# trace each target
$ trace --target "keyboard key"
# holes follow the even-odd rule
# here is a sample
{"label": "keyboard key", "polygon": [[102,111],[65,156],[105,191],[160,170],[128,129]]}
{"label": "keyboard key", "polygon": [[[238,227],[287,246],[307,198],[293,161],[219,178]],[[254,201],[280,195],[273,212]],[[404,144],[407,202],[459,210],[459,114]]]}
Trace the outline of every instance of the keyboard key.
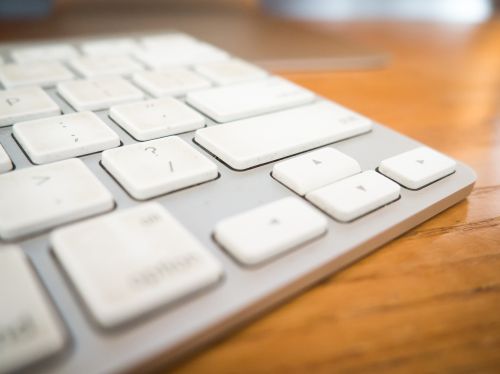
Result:
{"label": "keyboard key", "polygon": [[153,96],[157,97],[172,96],[183,96],[188,92],[202,89],[210,87],[212,83],[191,71],[181,68],[173,69],[153,71],[146,71],[134,74],[132,77],[133,82]]}
{"label": "keyboard key", "polygon": [[253,65],[238,59],[234,59],[230,60],[217,62],[201,65],[197,65],[194,67],[197,72],[213,81],[214,82],[220,85],[225,85],[250,81],[263,78],[269,75],[265,71]]}
{"label": "keyboard key", "polygon": [[141,143],[134,144],[102,152],[102,164],[125,189],[136,199],[146,199],[211,180],[215,179],[218,175],[217,166],[211,161],[184,141],[178,137],[174,136]]}
{"label": "keyboard key", "polygon": [[33,62],[48,61],[65,60],[79,56],[77,50],[72,46],[65,44],[52,44],[50,45],[46,45],[34,47],[26,47],[12,50],[11,56],[15,62],[22,63]]}
{"label": "keyboard key", "polygon": [[112,327],[148,312],[161,305],[170,303],[209,286],[215,283],[222,276],[222,268],[219,262],[172,216],[157,203],[149,203],[84,222],[55,231],[51,239],[55,253],[98,323],[105,327]]}
{"label": "keyboard key", "polygon": [[12,170],[13,166],[12,162],[10,158],[6,152],[3,146],[0,143],[0,173],[3,173]]}
{"label": "keyboard key", "polygon": [[298,153],[364,133],[370,131],[372,126],[372,121],[333,103],[322,101],[314,104],[262,116],[200,129],[196,131],[195,138],[196,142],[233,168],[239,170],[243,170]]}
{"label": "keyboard key", "polygon": [[74,69],[86,78],[91,78],[100,76],[119,75],[128,75],[144,69],[141,65],[130,58],[125,56],[110,56],[106,55],[104,56],[86,56],[70,60],[69,63]]}
{"label": "keyboard key", "polygon": [[109,113],[110,117],[135,138],[142,141],[190,131],[203,127],[205,123],[204,117],[181,102],[172,98],[164,98],[162,99],[153,99],[135,103],[118,105],[111,108]]}
{"label": "keyboard key", "polygon": [[380,172],[404,186],[410,189],[418,189],[455,172],[456,162],[452,159],[427,147],[420,147],[382,161],[379,167]]}
{"label": "keyboard key", "polygon": [[327,229],[327,221],[324,216],[299,198],[293,197],[288,197],[223,220],[216,225],[214,235],[217,242],[240,262],[246,265],[254,265],[258,264],[303,244],[323,234]]}
{"label": "keyboard key", "polygon": [[80,47],[84,54],[90,56],[120,56],[131,55],[139,51],[139,46],[132,39],[120,38],[118,39],[105,39],[97,40],[86,42],[81,44]]}
{"label": "keyboard key", "polygon": [[86,217],[112,209],[114,204],[112,196],[90,171],[80,159],[70,159],[64,161],[17,170],[0,176],[0,196],[9,197],[0,199],[0,237],[7,239],[14,239],[25,235],[35,233],[71,221]]}
{"label": "keyboard key", "polygon": [[45,91],[38,87],[28,87],[24,88],[18,88],[6,90],[0,90],[0,127],[10,125],[16,122],[34,119],[47,116],[51,116],[60,114],[60,109],[57,105],[48,95]]}
{"label": "keyboard key", "polygon": [[197,40],[189,35],[181,33],[170,33],[166,34],[161,34],[148,36],[141,38],[141,44],[147,49],[155,49],[174,50],[179,47],[182,48],[191,45],[195,45],[199,43]]}
{"label": "keyboard key", "polygon": [[348,222],[398,199],[400,192],[400,186],[376,172],[369,170],[326,186],[307,194],[306,198],[333,217],[338,220]]}
{"label": "keyboard key", "polygon": [[188,93],[186,97],[187,102],[210,117],[219,122],[226,122],[284,109],[303,104],[313,101],[315,97],[313,93],[292,83],[277,77],[276,77],[249,83],[220,87],[194,92]]}
{"label": "keyboard key", "polygon": [[91,112],[79,112],[65,115],[18,123],[13,126],[13,133],[16,139],[34,163],[38,164],[47,163],[92,153],[119,146],[120,142],[118,135],[107,126],[98,116]]}
{"label": "keyboard key", "polygon": [[37,63],[15,64],[6,64],[0,66],[0,80],[5,87],[8,88],[30,85],[39,85],[45,87],[52,86],[59,82],[69,80],[74,78],[73,74],[59,62],[35,62]]}
{"label": "keyboard key", "polygon": [[361,167],[357,161],[341,152],[335,149],[329,147],[313,151],[304,155],[300,155],[288,160],[280,162],[274,165],[272,175],[279,181],[300,195],[304,195],[309,192],[332,183],[336,181],[355,174],[361,172]]}
{"label": "keyboard key", "polygon": [[90,80],[79,80],[61,83],[57,87],[58,92],[77,110],[81,111],[86,110],[99,110],[106,109],[111,106],[116,104],[138,100],[144,98],[144,93],[122,78],[114,77],[110,78],[98,78]]}
{"label": "keyboard key", "polygon": [[0,245],[0,291],[2,307],[0,309],[0,372],[4,373],[18,370],[31,364],[41,359],[59,352],[65,346],[65,336],[59,320],[43,289],[34,273],[28,260],[19,247],[12,245],[4,246]]}

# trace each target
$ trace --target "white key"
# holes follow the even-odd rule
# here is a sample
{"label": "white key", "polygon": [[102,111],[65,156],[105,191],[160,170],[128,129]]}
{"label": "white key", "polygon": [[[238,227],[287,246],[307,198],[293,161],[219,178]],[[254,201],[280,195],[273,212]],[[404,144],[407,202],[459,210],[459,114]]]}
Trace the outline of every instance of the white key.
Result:
{"label": "white key", "polygon": [[11,55],[14,61],[21,63],[32,62],[46,61],[65,60],[79,56],[77,50],[72,46],[65,44],[53,44],[51,45],[46,45],[34,47],[26,47],[12,50]]}
{"label": "white key", "polygon": [[233,59],[231,60],[223,61],[200,65],[196,65],[194,68],[197,72],[208,78],[219,85],[225,85],[260,79],[266,77],[268,73],[254,65],[238,59]]}
{"label": "white key", "polygon": [[332,183],[336,181],[355,174],[361,172],[361,167],[357,161],[341,152],[335,149],[329,147],[313,151],[304,155],[300,155],[288,160],[280,162],[274,165],[272,176],[298,194],[303,195],[311,191]]}
{"label": "white key", "polygon": [[19,247],[13,245],[5,246],[0,245],[0,293],[1,297],[0,320],[0,372],[5,373],[20,369],[48,356],[55,354],[64,347],[66,339],[59,320],[43,289],[33,271],[28,260]]}
{"label": "white key", "polygon": [[174,49],[180,47],[184,47],[187,45],[198,44],[199,42],[194,38],[189,35],[181,33],[170,33],[166,34],[151,35],[141,38],[141,43],[145,48],[150,49]]}
{"label": "white key", "polygon": [[207,88],[211,86],[210,82],[195,73],[183,68],[177,68],[179,69],[174,69],[151,71],[147,71],[133,74],[132,78],[133,82],[152,95],[156,97],[171,96],[183,96],[188,92]]}
{"label": "white key", "polygon": [[81,44],[80,47],[84,54],[91,56],[118,56],[131,55],[139,51],[139,46],[131,39],[119,38],[121,39],[110,39],[98,40],[86,42]]}
{"label": "white key", "polygon": [[69,80],[74,78],[74,75],[68,69],[58,62],[33,62],[35,63],[17,64],[6,64],[0,66],[0,80],[4,86],[8,88],[30,85],[39,85],[45,87],[52,86],[59,82]]}
{"label": "white key", "polygon": [[228,86],[219,87],[195,92],[187,93],[186,98],[187,102],[210,117],[219,122],[226,122],[293,107],[313,101],[315,97],[313,93],[292,83],[277,77],[271,78],[254,82]]}
{"label": "white key", "polygon": [[60,83],[57,87],[58,92],[76,109],[80,111],[85,110],[102,110],[116,104],[138,100],[144,98],[144,93],[122,78],[114,77],[110,78],[98,78],[90,80],[79,80]]}
{"label": "white key", "polygon": [[216,241],[240,262],[247,265],[255,265],[299,246],[323,234],[327,229],[327,221],[324,216],[302,200],[295,197],[289,197],[265,205],[223,220],[216,225],[214,233]]}
{"label": "white key", "polygon": [[112,196],[90,171],[80,159],[70,159],[64,161],[17,170],[0,176],[0,237],[7,239],[13,239],[25,235],[38,232],[64,223],[96,214],[112,209],[114,204]]}
{"label": "white key", "polygon": [[28,120],[48,116],[58,115],[61,111],[57,104],[51,99],[45,91],[38,87],[27,87],[25,88],[18,88],[6,90],[0,90],[0,127],[10,125],[15,122]]}
{"label": "white key", "polygon": [[178,137],[174,136],[141,143],[134,144],[102,152],[102,164],[125,189],[136,199],[146,199],[208,181],[216,178],[218,174],[217,166],[211,161],[184,141]]}
{"label": "white key", "polygon": [[398,199],[400,192],[400,186],[387,178],[372,170],[369,170],[318,189],[307,194],[306,198],[333,217],[341,221],[350,221],[370,212]]}
{"label": "white key", "polygon": [[454,172],[456,167],[456,162],[452,159],[438,152],[426,147],[420,147],[404,153],[403,153],[382,161],[379,167],[380,172],[404,186],[410,189],[419,189],[429,184]]}
{"label": "white key", "polygon": [[183,66],[221,61],[229,59],[228,53],[206,43],[194,42],[188,43],[172,43],[171,46],[164,44],[159,47],[150,48],[135,54],[134,56],[149,67],[154,68],[176,67]]}
{"label": "white key", "polygon": [[105,327],[112,327],[145,313],[161,305],[173,302],[208,286],[216,282],[222,276],[222,268],[219,262],[203,247],[201,243],[158,203],[148,203],[61,229],[54,232],[51,239],[55,253],[98,323]]}
{"label": "white key", "polygon": [[6,152],[3,146],[0,143],[0,173],[3,173],[12,170],[13,166],[12,162],[10,158]]}
{"label": "white key", "polygon": [[92,153],[119,146],[120,140],[117,134],[113,131],[95,114],[91,112],[79,112],[65,115],[17,123],[13,126],[13,133],[16,139],[34,163],[38,164],[47,163]]}
{"label": "white key", "polygon": [[100,76],[119,75],[128,75],[143,70],[143,67],[138,63],[126,56],[86,56],[74,59],[69,61],[70,65],[83,76],[87,78],[92,78]]}
{"label": "white key", "polygon": [[331,102],[323,101],[289,110],[196,130],[195,141],[235,169],[242,170],[344,139],[370,131],[372,126],[372,121]]}
{"label": "white key", "polygon": [[165,98],[161,99],[155,99],[134,103],[118,105],[110,108],[109,116],[135,138],[142,141],[190,131],[203,127],[205,123],[204,117],[183,103],[173,98]]}

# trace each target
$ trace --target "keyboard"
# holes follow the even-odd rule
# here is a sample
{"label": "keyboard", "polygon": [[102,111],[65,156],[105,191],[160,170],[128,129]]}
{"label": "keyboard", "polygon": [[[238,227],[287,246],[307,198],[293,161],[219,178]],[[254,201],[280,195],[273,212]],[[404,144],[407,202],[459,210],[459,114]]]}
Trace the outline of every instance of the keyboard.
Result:
{"label": "keyboard", "polygon": [[468,196],[477,177],[470,167],[347,108],[188,35],[173,32],[94,38],[68,39],[0,46],[0,298],[0,373],[25,370],[41,373],[99,373],[151,368],[176,362],[309,286],[367,254]]}

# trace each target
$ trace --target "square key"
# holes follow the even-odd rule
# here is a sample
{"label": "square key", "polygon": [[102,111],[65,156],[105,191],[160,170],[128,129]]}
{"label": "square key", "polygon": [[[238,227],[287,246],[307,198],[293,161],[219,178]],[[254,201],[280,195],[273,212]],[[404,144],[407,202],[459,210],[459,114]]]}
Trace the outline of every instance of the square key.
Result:
{"label": "square key", "polygon": [[147,199],[217,178],[218,174],[217,166],[206,157],[178,137],[173,136],[145,142],[133,144],[103,152],[102,157],[102,164],[111,175],[136,199]]}
{"label": "square key", "polygon": [[173,98],[164,98],[162,99],[154,99],[134,103],[118,105],[111,108],[109,114],[111,118],[136,139],[143,141],[190,131],[203,127],[205,123],[204,117],[183,103]]}

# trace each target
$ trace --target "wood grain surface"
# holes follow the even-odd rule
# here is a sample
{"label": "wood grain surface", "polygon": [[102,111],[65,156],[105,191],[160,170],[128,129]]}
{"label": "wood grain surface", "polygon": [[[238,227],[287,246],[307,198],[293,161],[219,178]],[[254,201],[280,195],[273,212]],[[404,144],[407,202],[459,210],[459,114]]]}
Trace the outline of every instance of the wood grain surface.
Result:
{"label": "wood grain surface", "polygon": [[297,73],[284,75],[288,78],[471,165],[478,174],[477,184],[469,198],[416,228],[362,260],[222,341],[174,368],[176,373],[301,373],[305,372],[324,373],[500,373],[500,19],[479,25],[343,24],[328,27],[355,39],[389,51],[393,59],[388,69],[354,72]]}

